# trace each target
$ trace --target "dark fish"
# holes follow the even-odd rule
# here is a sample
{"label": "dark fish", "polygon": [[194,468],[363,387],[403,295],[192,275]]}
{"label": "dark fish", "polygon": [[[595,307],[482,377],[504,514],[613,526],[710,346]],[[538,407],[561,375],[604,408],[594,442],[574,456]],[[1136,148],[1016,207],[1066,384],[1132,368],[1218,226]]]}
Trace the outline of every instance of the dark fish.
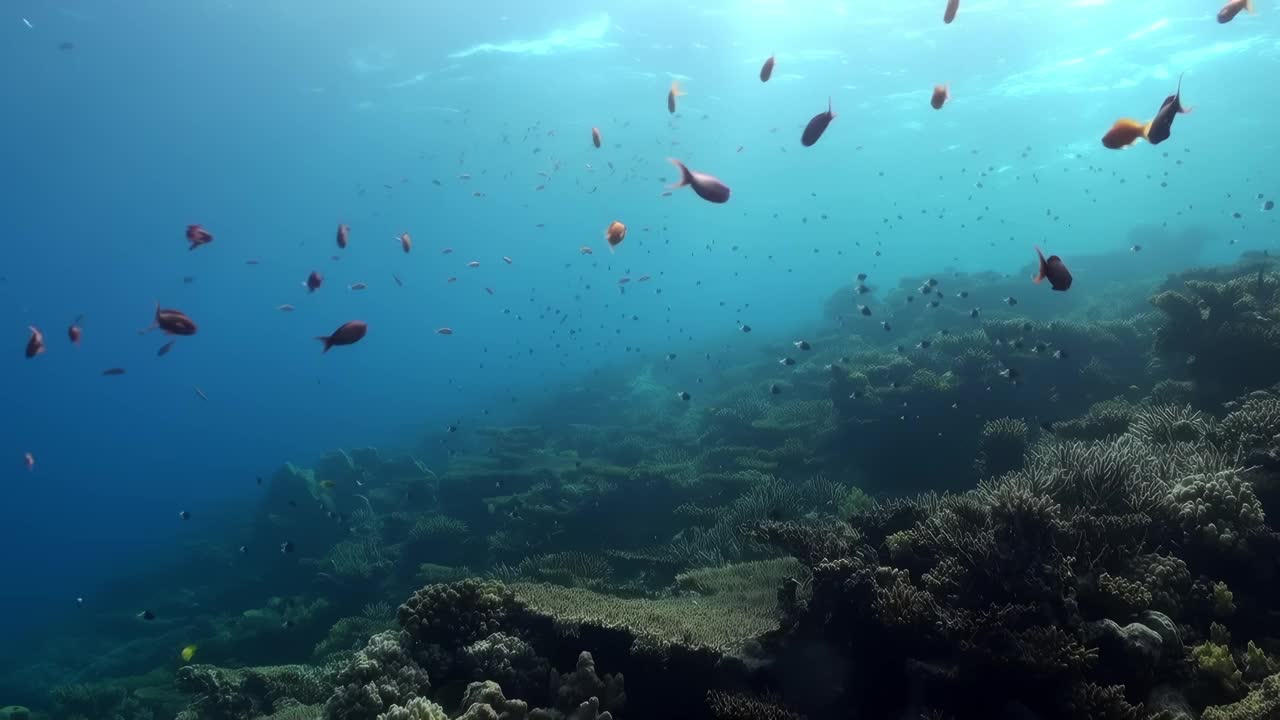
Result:
{"label": "dark fish", "polygon": [[710,202],[717,203],[724,203],[728,201],[731,193],[730,188],[717,178],[711,175],[690,170],[681,161],[668,158],[669,162],[675,165],[681,171],[681,179],[670,187],[675,188],[687,186],[691,186],[697,195]]}
{"label": "dark fish", "polygon": [[807,351],[811,349],[811,345],[807,341],[803,340],[799,340],[792,343],[798,349],[802,351]]}
{"label": "dark fish", "polygon": [[931,106],[936,110],[941,109],[946,102],[950,99],[949,88],[946,84],[941,85],[935,85],[932,94],[930,102]]}
{"label": "dark fish", "polygon": [[169,353],[173,346],[176,341],[171,339],[170,341],[161,346],[157,351],[157,356],[161,357]]}
{"label": "dark fish", "polygon": [[193,250],[205,244],[213,242],[214,236],[198,224],[188,224],[186,231],[186,238],[189,242],[189,250]]}
{"label": "dark fish", "polygon": [[687,391],[682,391],[676,394],[678,398],[684,401],[688,401],[691,399],[691,395]]}
{"label": "dark fish", "polygon": [[770,394],[777,395],[781,394],[782,390],[779,385],[773,383],[770,387]]}
{"label": "dark fish", "polygon": [[183,521],[189,520],[191,516],[188,511],[183,510],[179,512],[179,516]]}
{"label": "dark fish", "polygon": [[667,103],[669,113],[674,114],[676,111],[677,105],[676,98],[685,94],[687,94],[680,89],[677,81],[673,81],[668,94]]}
{"label": "dark fish", "polygon": [[337,229],[336,238],[337,244],[340,249],[344,249],[348,246],[349,232],[349,226],[345,224],[340,223]]}
{"label": "dark fish", "polygon": [[112,367],[114,368],[109,368],[103,371],[101,375],[108,376],[120,376],[126,374],[126,369],[118,367]]}
{"label": "dark fish", "polygon": [[1021,374],[1015,369],[1011,368],[1007,368],[997,373],[1002,377],[1011,380],[1016,380]]}
{"label": "dark fish", "polygon": [[303,285],[311,292],[314,292],[322,286],[323,280],[323,276],[317,271],[312,271]]}
{"label": "dark fish", "polygon": [[317,336],[316,339],[324,343],[324,348],[322,352],[327,352],[331,347],[349,345],[356,343],[366,335],[368,325],[362,321],[349,321],[341,326],[329,336]]}
{"label": "dark fish", "polygon": [[46,349],[42,333],[39,329],[33,326],[29,326],[30,335],[25,350],[25,358],[30,359],[44,352]]}
{"label": "dark fish", "polygon": [[1234,19],[1243,9],[1252,14],[1255,12],[1253,0],[1229,0],[1219,11],[1217,15],[1217,21],[1221,24],[1227,23]]}
{"label": "dark fish", "polygon": [[159,328],[166,334],[184,336],[196,335],[197,327],[193,320],[183,312],[173,309],[162,309],[157,301],[154,320],[152,325],[140,331],[140,333],[146,333],[153,329]]}
{"label": "dark fish", "polygon": [[71,342],[76,345],[80,343],[82,335],[82,330],[79,325],[83,318],[83,315],[79,315],[75,320],[68,328],[68,337]]}
{"label": "dark fish", "polygon": [[294,552],[294,546],[292,542],[288,541],[284,541],[280,546],[280,552],[283,554],[288,554]]}
{"label": "dark fish", "polygon": [[137,617],[145,621],[151,621],[156,619],[156,615],[152,611],[148,610],[145,610],[137,614]]}
{"label": "dark fish", "polygon": [[775,64],[775,56],[771,55],[764,63],[760,71],[759,75],[761,82],[767,82],[771,77]]}
{"label": "dark fish", "polygon": [[811,118],[803,132],[801,140],[802,145],[806,147],[814,145],[820,138],[836,115],[831,108],[831,99],[829,96],[829,103],[828,110],[818,114]]}
{"label": "dark fish", "polygon": [[602,138],[601,133],[599,129],[593,126],[592,131],[592,139],[594,147],[600,148],[602,144]]}
{"label": "dark fish", "polygon": [[1051,255],[1047,260],[1037,246],[1036,250],[1040,262],[1038,274],[1032,278],[1038,285],[1043,279],[1048,279],[1052,289],[1056,291],[1067,291],[1072,285],[1072,276],[1059,256]]}
{"label": "dark fish", "polygon": [[73,50],[75,46],[72,42],[68,41],[64,41],[59,44],[59,49],[64,51],[68,51]]}
{"label": "dark fish", "polygon": [[1146,127],[1146,138],[1154,146],[1170,138],[1173,121],[1178,114],[1190,113],[1191,108],[1184,108],[1180,101],[1180,89],[1182,78],[1181,74],[1174,94],[1166,97],[1155,116]]}
{"label": "dark fish", "polygon": [[944,13],[944,23],[949,24],[954,20],[957,14],[959,5],[959,0],[947,0],[947,2]]}

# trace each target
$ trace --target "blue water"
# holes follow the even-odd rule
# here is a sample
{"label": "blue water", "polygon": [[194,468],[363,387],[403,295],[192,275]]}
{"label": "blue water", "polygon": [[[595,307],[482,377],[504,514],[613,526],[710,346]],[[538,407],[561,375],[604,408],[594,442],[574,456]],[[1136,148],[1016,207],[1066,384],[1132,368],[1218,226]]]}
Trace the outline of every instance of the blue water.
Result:
{"label": "blue water", "polygon": [[[181,556],[188,540],[221,535],[258,495],[254,478],[341,446],[405,449],[441,464],[443,427],[519,421],[592,373],[630,373],[670,352],[712,352],[722,367],[801,334],[820,318],[825,298],[861,271],[886,290],[902,277],[949,268],[1030,274],[1035,243],[1069,259],[1114,252],[1113,261],[1076,264],[1076,292],[1088,294],[1090,268],[1143,276],[1163,272],[1160,246],[1127,254],[1133,226],[1208,227],[1198,261],[1218,261],[1272,245],[1275,225],[1256,197],[1276,195],[1277,15],[1267,12],[1218,26],[1215,5],[1191,1],[965,2],[953,26],[940,23],[943,2],[402,2],[139,0],[117,3],[17,0],[0,10],[4,248],[0,308],[8,351],[0,354],[0,388],[9,420],[0,436],[1,635],[63,618],[107,580]],[[1098,140],[1118,116],[1150,117],[1184,72],[1184,103],[1195,106],[1166,145],[1106,152]],[[687,189],[661,194],[676,177],[667,156],[719,177],[734,189],[728,205],[708,205]],[[140,335],[158,301],[191,314],[201,329],[159,358],[160,334]],[[322,354],[314,338],[353,318],[370,323],[366,340]],[[838,116],[816,147],[800,148],[799,131],[830,99]],[[29,324],[43,329],[50,349],[32,361],[21,356]],[[630,226],[627,241],[611,256],[602,232],[615,219]],[[217,240],[188,252],[186,224],[203,223]],[[933,84],[950,83],[954,100],[938,113],[927,106]],[[673,78],[688,92],[672,117],[664,101]],[[84,313],[82,347],[66,342],[66,325]],[[332,237],[339,221],[351,225],[351,247],[339,252]],[[756,72],[771,52],[779,58],[773,79],[762,86]],[[312,269],[325,273],[325,286],[312,296],[300,285]],[[410,231],[414,250],[405,256],[394,236]],[[591,127],[602,129],[604,148],[591,147]]]}

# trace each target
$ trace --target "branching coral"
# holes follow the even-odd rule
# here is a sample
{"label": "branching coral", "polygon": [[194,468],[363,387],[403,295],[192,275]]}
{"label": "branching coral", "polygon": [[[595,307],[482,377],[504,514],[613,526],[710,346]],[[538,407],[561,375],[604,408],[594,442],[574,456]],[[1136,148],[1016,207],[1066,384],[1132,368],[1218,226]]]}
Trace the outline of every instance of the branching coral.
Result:
{"label": "branching coral", "polygon": [[1029,435],[1025,421],[1011,418],[1003,418],[986,422],[983,428],[975,469],[980,477],[998,476],[1019,468],[1023,462]]}

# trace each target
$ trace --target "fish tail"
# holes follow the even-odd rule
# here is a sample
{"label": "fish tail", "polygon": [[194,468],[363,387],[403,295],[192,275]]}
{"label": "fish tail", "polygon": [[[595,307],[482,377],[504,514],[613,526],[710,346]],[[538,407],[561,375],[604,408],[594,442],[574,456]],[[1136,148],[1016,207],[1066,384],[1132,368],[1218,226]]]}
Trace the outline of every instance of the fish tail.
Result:
{"label": "fish tail", "polygon": [[671,86],[670,90],[673,95],[678,97],[686,95],[687,93],[681,89],[677,80],[673,80]]}
{"label": "fish tail", "polygon": [[692,184],[692,177],[687,167],[680,161],[669,157],[667,161],[678,167],[681,173],[681,177],[679,181],[667,187],[671,188],[677,188]]}
{"label": "fish tail", "polygon": [[1250,14],[1255,14],[1254,0],[1245,0],[1245,10]]}
{"label": "fish tail", "polygon": [[829,95],[828,104],[828,114],[833,120],[836,115],[832,109],[832,99]]}
{"label": "fish tail", "polygon": [[328,351],[332,346],[332,336],[316,336],[315,339],[325,344],[322,353]]}

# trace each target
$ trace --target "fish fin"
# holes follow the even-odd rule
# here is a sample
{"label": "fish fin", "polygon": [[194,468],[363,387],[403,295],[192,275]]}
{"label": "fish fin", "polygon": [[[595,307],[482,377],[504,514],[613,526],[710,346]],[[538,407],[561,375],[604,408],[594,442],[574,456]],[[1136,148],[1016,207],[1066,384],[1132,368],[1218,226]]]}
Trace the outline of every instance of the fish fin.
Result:
{"label": "fish fin", "polygon": [[677,80],[673,80],[671,86],[670,91],[673,95],[677,97],[686,95],[687,93],[681,89]]}
{"label": "fish fin", "polygon": [[836,116],[832,109],[832,99],[829,95],[828,110],[828,114],[833,120]]}
{"label": "fish fin", "polygon": [[692,184],[692,177],[686,166],[680,161],[673,158],[668,158],[668,161],[677,167],[681,173],[681,179],[677,182],[667,186],[669,188],[677,188]]}
{"label": "fish fin", "polygon": [[1245,0],[1245,10],[1250,14],[1254,14],[1256,13],[1253,0]]}
{"label": "fish fin", "polygon": [[1141,125],[1141,138],[1137,139],[1149,139],[1149,132],[1151,128],[1154,121],[1152,121]]}
{"label": "fish fin", "polygon": [[326,352],[330,349],[332,345],[332,341],[331,336],[316,336],[315,339],[324,343],[324,347],[322,352]]}

